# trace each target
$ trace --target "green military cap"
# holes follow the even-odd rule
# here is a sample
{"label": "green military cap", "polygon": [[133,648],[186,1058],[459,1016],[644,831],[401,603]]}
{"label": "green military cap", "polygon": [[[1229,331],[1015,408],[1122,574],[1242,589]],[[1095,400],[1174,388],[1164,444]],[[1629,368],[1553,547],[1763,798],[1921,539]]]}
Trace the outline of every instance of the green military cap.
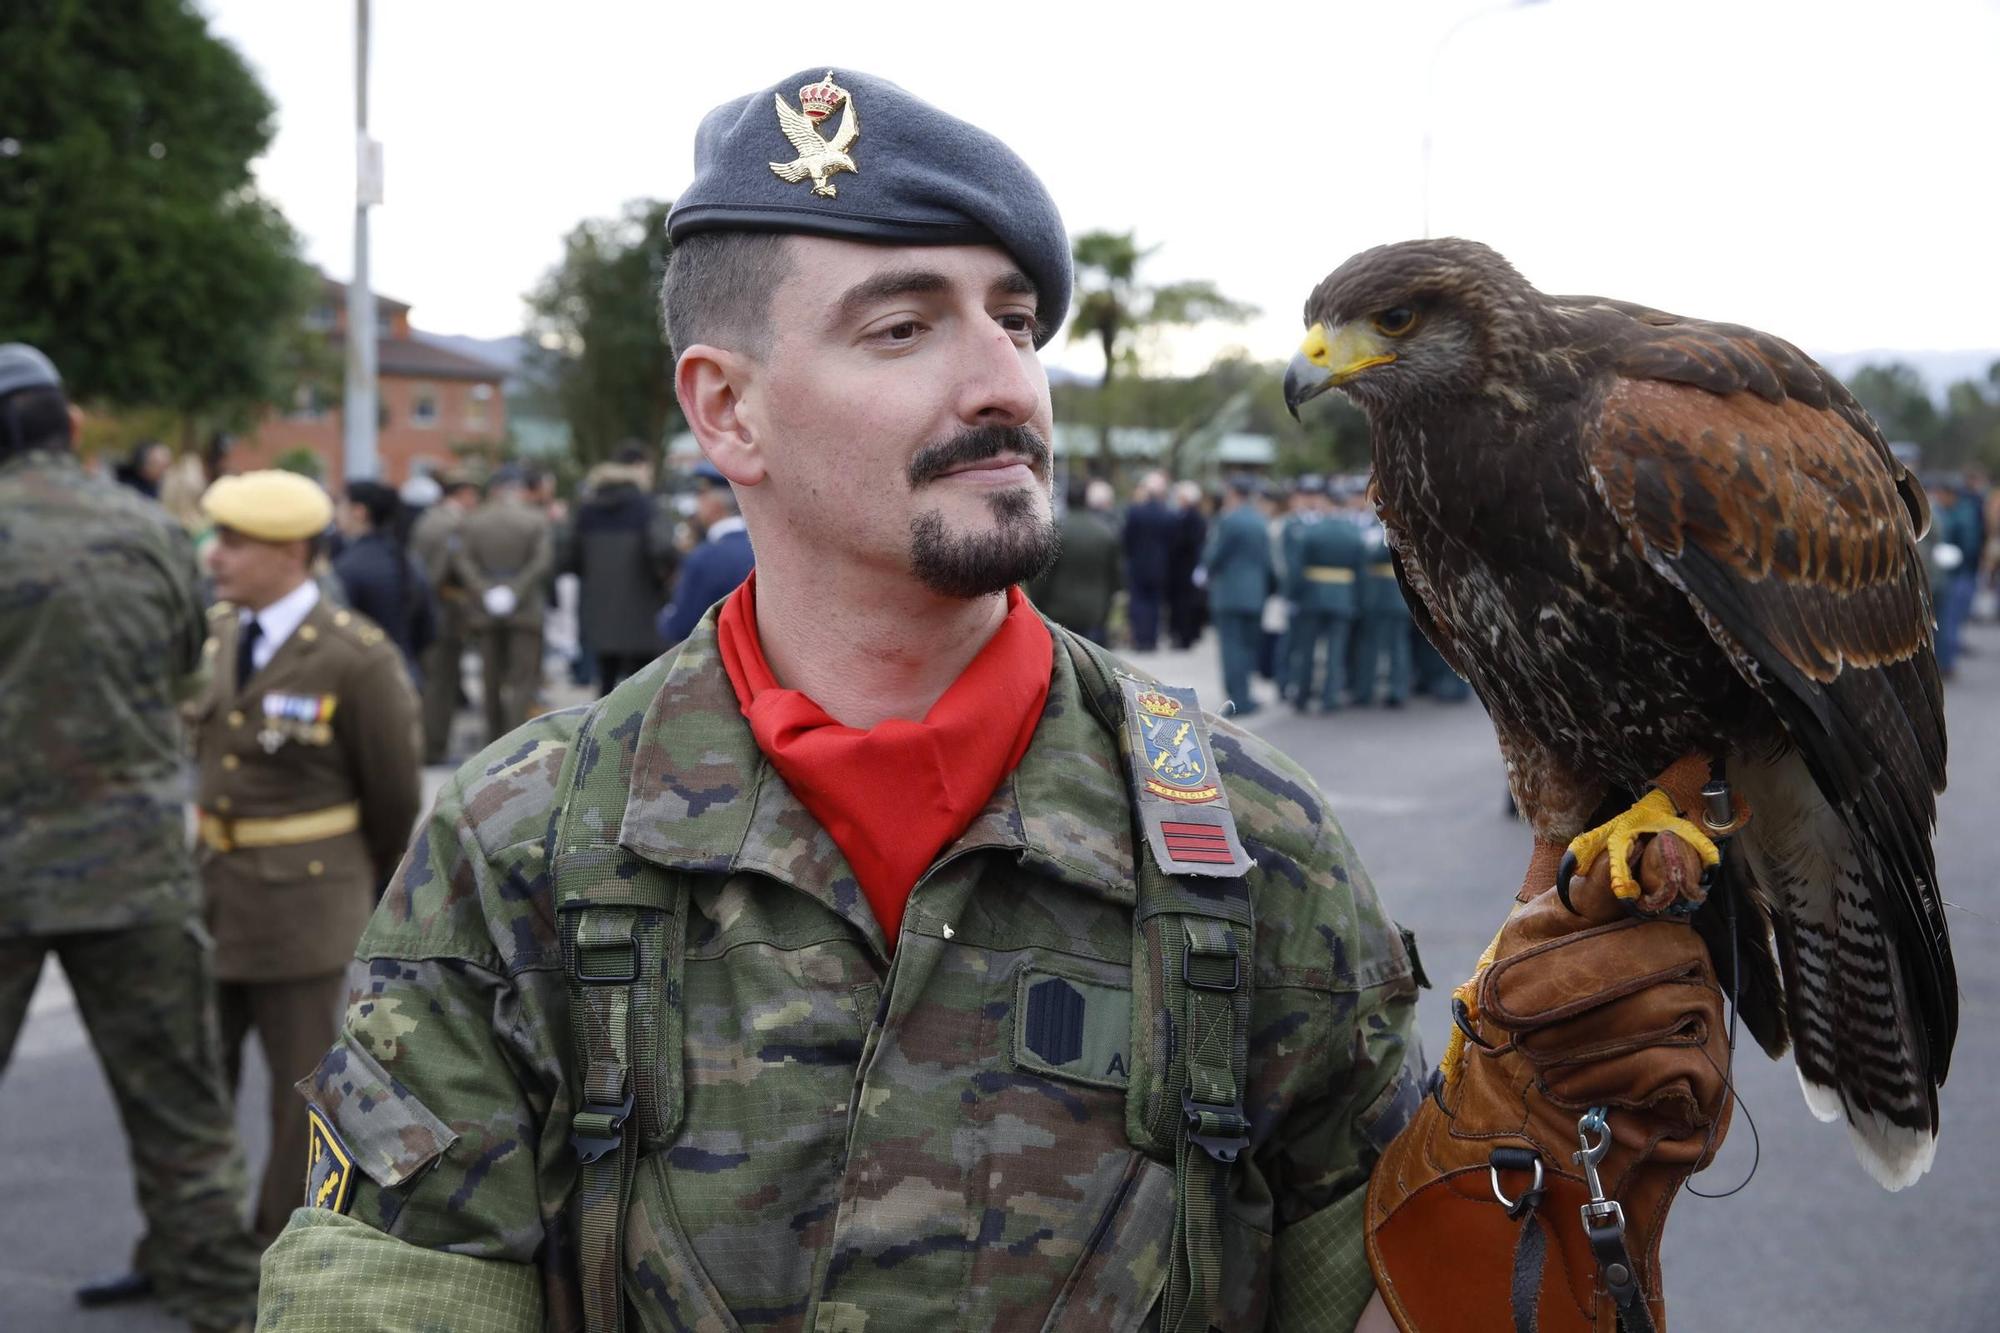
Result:
{"label": "green military cap", "polygon": [[333,506],[326,492],[317,482],[298,474],[280,470],[262,470],[216,480],[202,496],[202,511],[214,523],[262,541],[279,542],[310,539],[323,532],[333,520]]}
{"label": "green military cap", "polygon": [[696,133],[694,177],[677,199],[667,221],[671,241],[709,231],[802,233],[896,245],[995,245],[1009,253],[1037,288],[1037,345],[1045,344],[1068,315],[1073,278],[1070,244],[1053,198],[1025,162],[999,139],[936,108],[886,80],[857,71],[812,67],[712,110]]}

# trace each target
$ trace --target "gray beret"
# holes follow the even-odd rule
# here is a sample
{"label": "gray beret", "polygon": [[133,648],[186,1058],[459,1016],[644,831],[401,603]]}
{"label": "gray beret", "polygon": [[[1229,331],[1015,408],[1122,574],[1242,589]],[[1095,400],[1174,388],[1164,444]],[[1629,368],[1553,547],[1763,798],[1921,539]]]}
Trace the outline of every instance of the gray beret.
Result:
{"label": "gray beret", "polygon": [[25,343],[8,343],[0,346],[0,398],[20,390],[32,388],[61,388],[61,380],[56,368],[45,354]]}
{"label": "gray beret", "polygon": [[[1072,288],[1072,253],[1058,210],[1043,184],[1017,155],[997,138],[930,105],[892,83],[863,73],[815,67],[712,110],[696,132],[694,179],[676,201],[667,223],[671,240],[711,231],[787,232],[905,245],[996,245],[1008,252],[1036,285],[1041,346],[1067,317]],[[833,123],[831,135],[820,134],[822,122]]]}

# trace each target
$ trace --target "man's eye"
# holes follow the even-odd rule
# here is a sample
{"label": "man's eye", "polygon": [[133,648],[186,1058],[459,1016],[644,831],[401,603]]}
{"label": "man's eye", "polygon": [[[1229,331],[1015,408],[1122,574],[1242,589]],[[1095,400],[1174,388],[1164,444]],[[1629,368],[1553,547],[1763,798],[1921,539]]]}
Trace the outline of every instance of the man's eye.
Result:
{"label": "man's eye", "polygon": [[1033,333],[1035,326],[1034,317],[1026,314],[1016,313],[1011,313],[1000,316],[1001,325],[1011,333]]}
{"label": "man's eye", "polygon": [[884,332],[884,336],[892,341],[906,341],[913,340],[917,334],[918,326],[915,321],[905,321],[889,327]]}

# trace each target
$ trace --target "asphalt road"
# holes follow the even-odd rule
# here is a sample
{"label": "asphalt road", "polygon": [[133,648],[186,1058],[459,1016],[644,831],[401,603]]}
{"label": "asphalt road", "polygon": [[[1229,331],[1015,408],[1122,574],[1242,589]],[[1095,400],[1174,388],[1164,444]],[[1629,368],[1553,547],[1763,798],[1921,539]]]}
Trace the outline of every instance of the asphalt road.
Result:
{"label": "asphalt road", "polygon": [[[2000,842],[2000,630],[1975,628],[1972,656],[1948,694],[1952,788],[1942,800],[1938,850],[1961,978],[1963,1019],[1950,1082],[1941,1096],[1944,1129],[1931,1175],[1895,1196],[1880,1190],[1856,1164],[1841,1128],[1811,1120],[1788,1063],[1771,1063],[1751,1046],[1736,1069],[1744,1110],[1717,1164],[1696,1183],[1714,1192],[1741,1182],[1752,1164],[1751,1117],[1761,1137],[1761,1159],[1749,1187],[1725,1201],[1682,1197],[1669,1224],[1666,1254],[1670,1313],[1675,1330],[1768,1329],[1839,1333],[1911,1328],[1951,1333],[1989,1333],[2000,1326],[2000,1096],[2000,1034],[1990,1025],[2000,994],[2000,909],[1993,868]],[[1477,707],[1419,703],[1400,713],[1360,712],[1303,720],[1269,709],[1251,723],[1301,760],[1323,786],[1395,916],[1418,932],[1425,966],[1441,988],[1422,998],[1426,1049],[1438,1052],[1450,1023],[1444,989],[1465,975],[1504,914],[1527,853],[1525,829],[1501,816],[1502,774],[1490,731]],[[152,1307],[94,1313],[75,1310],[68,1293],[82,1278],[122,1266],[138,1231],[120,1132],[104,1083],[59,976],[51,969],[0,1090],[0,1328],[72,1333],[177,1329]],[[253,1061],[238,1120],[253,1163],[261,1161],[263,1076]],[[1148,658],[1149,667],[1206,689],[1215,681],[1212,652]]]}

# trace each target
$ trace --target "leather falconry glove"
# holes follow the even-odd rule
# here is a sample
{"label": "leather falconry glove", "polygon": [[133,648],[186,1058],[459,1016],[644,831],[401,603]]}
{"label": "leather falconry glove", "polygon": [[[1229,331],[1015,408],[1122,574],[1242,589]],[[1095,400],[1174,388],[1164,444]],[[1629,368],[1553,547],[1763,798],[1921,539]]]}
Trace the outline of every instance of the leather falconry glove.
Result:
{"label": "leather falconry glove", "polygon": [[[1724,1007],[1706,948],[1686,919],[1637,916],[1613,892],[1609,856],[1600,856],[1589,874],[1571,880],[1569,908],[1553,887],[1516,906],[1475,977],[1457,992],[1453,1008],[1466,1038],[1436,1076],[1421,1111],[1389,1147],[1371,1176],[1365,1223],[1369,1260],[1386,1306],[1404,1333],[1490,1333],[1511,1328],[1549,1333],[1659,1333],[1665,1328],[1658,1248],[1667,1211],[1685,1178],[1711,1161],[1726,1131],[1728,1047]],[[1647,901],[1665,901],[1698,878],[1701,855],[1670,832],[1635,842],[1629,860]],[[1580,1160],[1583,1147],[1600,1149],[1594,1164]]]}

